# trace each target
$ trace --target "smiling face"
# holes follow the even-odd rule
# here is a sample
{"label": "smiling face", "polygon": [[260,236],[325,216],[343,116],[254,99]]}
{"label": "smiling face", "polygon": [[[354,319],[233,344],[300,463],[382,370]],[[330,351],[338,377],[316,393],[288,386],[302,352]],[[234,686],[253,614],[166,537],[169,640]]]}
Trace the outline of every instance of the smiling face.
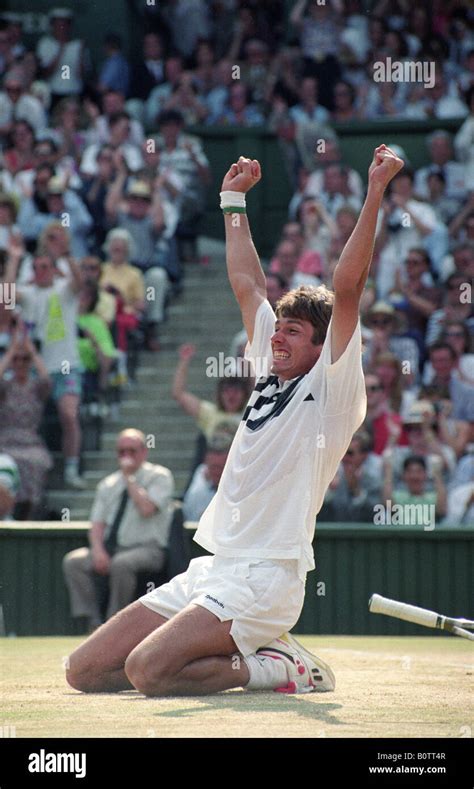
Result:
{"label": "smiling face", "polygon": [[275,331],[271,338],[273,355],[272,372],[277,375],[283,380],[290,380],[309,371],[319,358],[323,344],[314,345],[312,341],[314,333],[314,327],[309,321],[288,317],[281,317],[275,321]]}

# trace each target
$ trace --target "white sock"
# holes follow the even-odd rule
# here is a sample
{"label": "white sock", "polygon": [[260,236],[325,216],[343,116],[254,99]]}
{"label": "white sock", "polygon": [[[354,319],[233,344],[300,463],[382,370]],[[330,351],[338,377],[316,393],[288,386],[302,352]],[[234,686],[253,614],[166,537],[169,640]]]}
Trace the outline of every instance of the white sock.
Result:
{"label": "white sock", "polygon": [[248,656],[244,659],[249,671],[250,678],[246,688],[250,690],[272,690],[279,687],[285,687],[288,683],[288,675],[284,660],[279,658],[275,659],[269,656],[255,655]]}
{"label": "white sock", "polygon": [[76,474],[78,473],[79,463],[79,458],[75,457],[70,457],[65,459],[65,470],[68,471],[72,472]]}

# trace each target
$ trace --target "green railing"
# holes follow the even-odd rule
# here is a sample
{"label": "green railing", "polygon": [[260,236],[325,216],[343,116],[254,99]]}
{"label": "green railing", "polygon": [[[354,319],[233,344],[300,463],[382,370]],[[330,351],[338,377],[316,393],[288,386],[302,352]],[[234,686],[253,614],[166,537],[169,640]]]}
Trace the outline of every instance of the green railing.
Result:
{"label": "green railing", "polygon": [[[431,531],[359,524],[318,524],[315,549],[316,570],[309,574],[304,609],[295,630],[302,633],[367,634],[432,634],[432,631],[385,617],[369,614],[366,603],[373,592],[435,610],[446,615],[470,617],[474,616],[473,603],[472,574],[474,554],[474,526],[459,528],[438,527]],[[62,574],[62,558],[68,551],[86,544],[88,523],[59,523],[0,524],[0,579],[5,633],[20,635],[74,634],[78,631],[70,617],[68,598]],[[204,553],[193,541],[192,550],[194,556]],[[191,540],[193,532],[191,528],[188,533]]]}

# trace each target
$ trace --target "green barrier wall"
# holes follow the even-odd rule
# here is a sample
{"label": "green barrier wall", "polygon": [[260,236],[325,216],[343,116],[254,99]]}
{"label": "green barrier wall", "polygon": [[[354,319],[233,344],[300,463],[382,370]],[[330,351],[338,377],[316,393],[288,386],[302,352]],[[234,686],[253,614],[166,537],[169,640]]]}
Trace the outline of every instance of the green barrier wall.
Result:
{"label": "green barrier wall", "polygon": [[[277,138],[271,133],[262,129],[245,129],[234,127],[203,127],[191,127],[190,132],[199,136],[202,140],[212,170],[212,181],[209,188],[206,214],[201,226],[201,233],[223,239],[223,224],[218,197],[223,176],[232,162],[236,161],[240,155],[258,159],[262,165],[263,179],[247,197],[248,213],[254,239],[259,252],[263,257],[271,254],[277,241],[281,228],[287,217],[288,205],[293,191],[289,181]],[[439,128],[455,133],[461,124],[457,121],[381,121],[372,122],[355,122],[333,126],[339,137],[344,162],[357,170],[366,183],[367,172],[375,147],[382,142],[402,145],[410,162],[415,169],[427,164],[429,159],[426,144],[426,135]]]}
{"label": "green barrier wall", "polygon": [[[367,634],[430,634],[434,631],[368,613],[367,605],[369,597],[374,592],[432,609],[446,615],[474,617],[472,579],[474,539],[474,527],[459,529],[438,528],[431,532],[354,524],[318,524],[315,544],[316,570],[309,574],[304,609],[295,630],[301,633]],[[87,543],[87,524],[2,524],[0,531],[0,572],[1,594],[6,635],[50,635],[73,634],[79,632],[69,614],[68,597],[62,574],[61,561],[66,552]],[[193,556],[201,555],[203,551],[193,542]]]}

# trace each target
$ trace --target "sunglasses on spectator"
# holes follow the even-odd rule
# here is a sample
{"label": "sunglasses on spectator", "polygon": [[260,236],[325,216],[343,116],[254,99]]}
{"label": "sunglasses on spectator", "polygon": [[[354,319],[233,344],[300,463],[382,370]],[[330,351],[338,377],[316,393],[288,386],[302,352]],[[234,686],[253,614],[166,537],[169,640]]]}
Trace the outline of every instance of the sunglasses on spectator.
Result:
{"label": "sunglasses on spectator", "polygon": [[376,326],[387,326],[391,324],[392,320],[391,318],[372,318],[371,323],[371,325]]}

